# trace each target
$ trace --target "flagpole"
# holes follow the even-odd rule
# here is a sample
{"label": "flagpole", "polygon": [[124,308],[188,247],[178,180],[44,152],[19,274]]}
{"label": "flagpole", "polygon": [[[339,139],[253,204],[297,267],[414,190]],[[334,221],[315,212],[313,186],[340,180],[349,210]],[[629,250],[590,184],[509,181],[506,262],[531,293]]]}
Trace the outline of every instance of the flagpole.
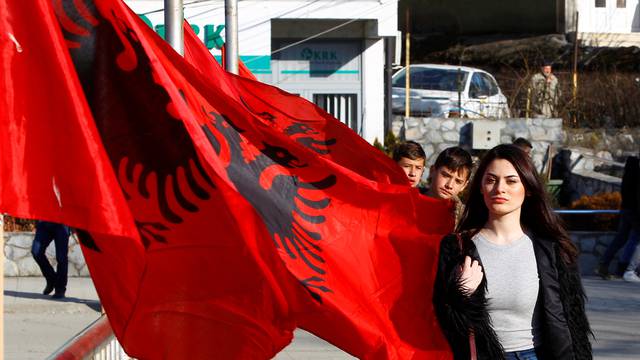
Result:
{"label": "flagpole", "polygon": [[238,74],[238,0],[225,0],[225,70],[234,74]]}
{"label": "flagpole", "polygon": [[164,0],[164,11],[165,33],[165,39],[179,54],[184,55],[184,40],[183,27],[184,17],[183,0]]}

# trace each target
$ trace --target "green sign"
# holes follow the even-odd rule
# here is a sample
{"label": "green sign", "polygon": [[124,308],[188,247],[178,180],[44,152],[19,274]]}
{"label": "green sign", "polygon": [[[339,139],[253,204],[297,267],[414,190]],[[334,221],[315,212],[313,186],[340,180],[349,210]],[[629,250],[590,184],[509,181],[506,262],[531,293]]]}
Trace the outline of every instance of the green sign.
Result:
{"label": "green sign", "polygon": [[314,50],[310,48],[306,47],[302,49],[301,54],[302,59],[312,61],[329,61],[333,60],[337,61],[338,60],[337,56],[336,51],[320,50]]}
{"label": "green sign", "polygon": [[[219,33],[226,27],[223,25],[208,24],[204,26],[204,42],[206,46],[210,50],[214,48],[219,49],[224,45],[224,40]],[[160,24],[153,26],[152,22],[143,14],[139,14],[139,17],[160,36],[165,40],[165,24]],[[199,34],[201,29],[198,25],[191,25],[191,26],[197,36]]]}

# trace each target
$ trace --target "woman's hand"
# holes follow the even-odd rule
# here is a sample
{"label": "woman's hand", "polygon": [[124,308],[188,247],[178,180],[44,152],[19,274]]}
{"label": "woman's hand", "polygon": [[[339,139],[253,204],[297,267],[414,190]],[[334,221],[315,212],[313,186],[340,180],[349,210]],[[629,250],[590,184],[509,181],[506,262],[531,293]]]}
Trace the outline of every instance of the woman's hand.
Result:
{"label": "woman's hand", "polygon": [[483,279],[483,275],[482,266],[475,260],[472,261],[470,257],[466,255],[464,262],[460,267],[460,281],[462,288],[464,292],[470,295],[474,293]]}

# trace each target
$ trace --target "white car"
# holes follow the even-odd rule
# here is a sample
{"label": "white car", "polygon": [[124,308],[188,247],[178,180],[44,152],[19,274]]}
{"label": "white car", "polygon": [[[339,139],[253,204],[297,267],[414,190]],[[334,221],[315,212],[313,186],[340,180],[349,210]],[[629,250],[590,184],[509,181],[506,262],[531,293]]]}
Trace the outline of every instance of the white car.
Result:
{"label": "white car", "polygon": [[[502,118],[511,117],[507,101],[493,76],[485,71],[475,68],[461,66],[428,64],[415,64],[410,66],[410,109],[411,115],[430,117],[450,117],[489,118]],[[405,114],[405,90],[406,68],[402,68],[392,76],[392,108],[394,113]]]}

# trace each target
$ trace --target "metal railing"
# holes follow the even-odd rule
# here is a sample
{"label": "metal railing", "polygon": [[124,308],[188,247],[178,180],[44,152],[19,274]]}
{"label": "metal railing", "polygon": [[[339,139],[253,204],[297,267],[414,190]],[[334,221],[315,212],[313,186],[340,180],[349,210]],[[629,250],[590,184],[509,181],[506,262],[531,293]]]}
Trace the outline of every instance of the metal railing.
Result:
{"label": "metal railing", "polygon": [[559,214],[619,214],[621,210],[599,209],[590,210],[578,209],[555,209],[554,211]]}
{"label": "metal railing", "polygon": [[107,318],[104,314],[102,316],[68,341],[60,348],[47,358],[47,360],[78,360],[82,359],[105,360],[123,360],[132,359],[126,354],[114,335]]}

